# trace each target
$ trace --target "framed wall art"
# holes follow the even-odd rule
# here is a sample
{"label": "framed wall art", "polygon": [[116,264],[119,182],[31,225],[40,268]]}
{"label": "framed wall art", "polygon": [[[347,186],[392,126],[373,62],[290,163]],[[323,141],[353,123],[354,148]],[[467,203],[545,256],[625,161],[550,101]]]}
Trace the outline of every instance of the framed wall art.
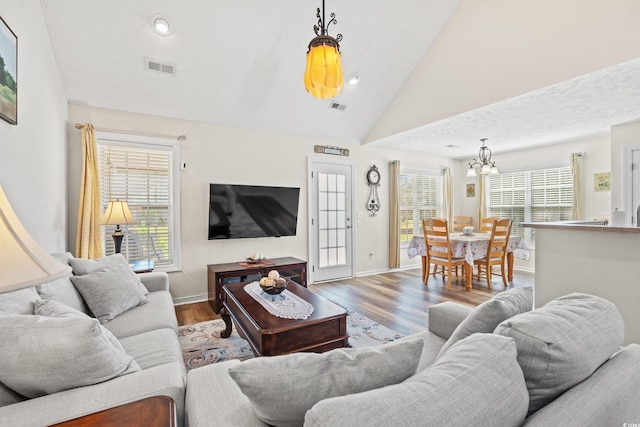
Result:
{"label": "framed wall art", "polygon": [[473,184],[466,184],[466,197],[475,197],[475,184],[471,183]]}
{"label": "framed wall art", "polygon": [[17,124],[17,37],[2,18],[0,16],[0,118],[12,124]]}
{"label": "framed wall art", "polygon": [[594,191],[610,191],[610,172],[605,172],[601,173],[594,173]]}

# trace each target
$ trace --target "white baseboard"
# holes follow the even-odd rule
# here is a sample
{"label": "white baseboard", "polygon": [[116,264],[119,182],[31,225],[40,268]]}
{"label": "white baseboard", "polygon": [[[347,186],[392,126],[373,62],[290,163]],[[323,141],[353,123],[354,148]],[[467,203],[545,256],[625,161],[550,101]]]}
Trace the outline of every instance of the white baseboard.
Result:
{"label": "white baseboard", "polygon": [[174,306],[175,306],[194,303],[207,301],[208,299],[208,295],[206,294],[199,294],[201,295],[197,295],[185,297],[173,298],[173,302]]}

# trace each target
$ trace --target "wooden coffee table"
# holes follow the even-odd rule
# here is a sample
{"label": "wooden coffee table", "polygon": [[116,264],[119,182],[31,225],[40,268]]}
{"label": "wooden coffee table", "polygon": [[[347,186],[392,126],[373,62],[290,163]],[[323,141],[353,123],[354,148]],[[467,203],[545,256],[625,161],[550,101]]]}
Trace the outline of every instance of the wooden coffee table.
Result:
{"label": "wooden coffee table", "polygon": [[160,426],[175,427],[177,424],[175,403],[173,399],[167,396],[155,396],[115,407],[60,423],[51,427],[87,427],[91,426],[112,427],[135,426]]}
{"label": "wooden coffee table", "polygon": [[294,282],[290,281],[287,286],[287,290],[295,294],[313,305],[315,311],[306,319],[286,319],[275,316],[270,313],[243,288],[250,282],[244,282],[225,285],[223,307],[220,312],[227,327],[221,335],[224,339],[230,336],[232,329],[232,317],[239,335],[249,342],[253,351],[256,356],[266,356],[281,355],[296,352],[322,352],[348,346],[348,336],[346,330],[346,310],[334,303],[310,291]]}

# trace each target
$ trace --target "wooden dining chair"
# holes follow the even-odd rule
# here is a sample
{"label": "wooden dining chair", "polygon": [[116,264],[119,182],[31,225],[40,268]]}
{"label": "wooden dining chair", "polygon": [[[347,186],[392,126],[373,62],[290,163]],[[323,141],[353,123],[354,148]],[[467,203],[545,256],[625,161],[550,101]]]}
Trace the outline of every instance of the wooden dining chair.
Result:
{"label": "wooden dining chair", "polygon": [[[430,265],[434,263],[434,277],[437,270],[438,266],[442,266],[443,281],[447,276],[447,287],[449,290],[454,270],[458,266],[464,266],[465,258],[453,258],[452,256],[447,221],[443,219],[433,218],[431,219],[423,220],[423,228],[427,257],[427,271],[430,269]],[[428,282],[429,275],[427,272],[426,282]],[[462,277],[464,277],[464,268],[462,268],[463,273]]]}
{"label": "wooden dining chair", "polygon": [[478,268],[476,277],[479,279],[481,276],[486,278],[488,285],[488,289],[492,289],[492,269],[495,265],[500,267],[500,273],[505,289],[507,286],[507,276],[505,268],[508,242],[512,226],[512,220],[508,218],[503,219],[499,219],[493,223],[489,245],[487,249],[487,254],[484,258],[473,261]]}
{"label": "wooden dining chair", "polygon": [[480,232],[491,233],[493,225],[494,222],[501,219],[502,218],[494,217],[489,217],[487,218],[483,218],[481,221],[480,228]]}
{"label": "wooden dining chair", "polygon": [[473,218],[470,216],[454,216],[453,221],[453,232],[462,232],[465,226],[473,226]]}

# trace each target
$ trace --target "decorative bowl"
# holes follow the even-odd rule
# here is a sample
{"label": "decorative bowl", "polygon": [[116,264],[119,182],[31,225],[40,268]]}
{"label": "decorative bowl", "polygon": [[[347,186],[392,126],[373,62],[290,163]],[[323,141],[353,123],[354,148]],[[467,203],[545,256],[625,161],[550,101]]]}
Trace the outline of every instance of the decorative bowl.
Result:
{"label": "decorative bowl", "polygon": [[281,293],[286,289],[287,285],[287,281],[285,278],[284,281],[279,282],[281,283],[276,282],[275,281],[273,285],[264,285],[260,284],[261,289],[265,292],[270,295],[276,295]]}

